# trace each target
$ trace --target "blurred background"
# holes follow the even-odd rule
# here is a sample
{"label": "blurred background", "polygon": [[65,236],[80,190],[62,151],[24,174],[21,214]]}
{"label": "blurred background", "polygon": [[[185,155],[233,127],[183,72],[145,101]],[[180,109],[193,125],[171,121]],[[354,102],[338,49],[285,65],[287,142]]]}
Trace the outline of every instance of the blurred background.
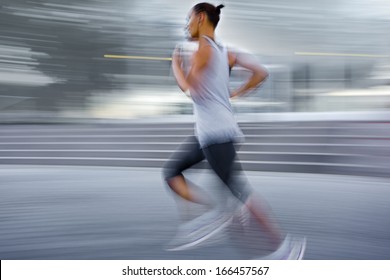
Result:
{"label": "blurred background", "polygon": [[[184,39],[183,29],[187,13],[196,1],[169,0],[131,1],[117,0],[113,1],[95,0],[73,1],[54,0],[46,1],[2,0],[0,8],[0,120],[10,121],[14,118],[48,116],[59,118],[136,118],[147,116],[181,114],[192,114],[191,101],[181,94],[175,83],[170,67],[170,58],[173,48]],[[300,0],[293,3],[287,0],[265,1],[246,0],[242,1],[222,1],[225,5],[217,32],[219,40],[233,48],[253,53],[270,71],[271,79],[259,90],[249,97],[234,104],[238,113],[352,111],[385,110],[390,107],[390,3],[385,0],[341,0],[319,1]],[[239,68],[232,74],[232,88],[245,74]],[[127,56],[114,59],[108,55]]]}
{"label": "blurred background", "polygon": [[[264,255],[264,250],[255,251],[256,239],[239,239],[244,234],[236,228],[230,228],[223,244],[184,252],[168,253],[162,249],[174,234],[178,221],[174,201],[167,193],[161,178],[161,168],[170,155],[187,136],[193,134],[192,103],[176,85],[171,69],[170,55],[178,43],[189,51],[197,47],[184,41],[184,27],[187,13],[196,2],[184,0],[0,0],[0,259],[236,259]],[[218,39],[231,48],[253,54],[271,73],[267,82],[250,95],[234,101],[233,106],[246,139],[238,154],[250,182],[269,202],[283,229],[308,238],[306,259],[390,259],[390,181],[390,2],[386,0],[272,0],[226,0],[217,32]],[[213,193],[215,181],[202,164],[187,175]],[[237,67],[231,74],[231,87],[236,88],[249,74]],[[257,236],[259,229],[254,229],[248,236]]]}

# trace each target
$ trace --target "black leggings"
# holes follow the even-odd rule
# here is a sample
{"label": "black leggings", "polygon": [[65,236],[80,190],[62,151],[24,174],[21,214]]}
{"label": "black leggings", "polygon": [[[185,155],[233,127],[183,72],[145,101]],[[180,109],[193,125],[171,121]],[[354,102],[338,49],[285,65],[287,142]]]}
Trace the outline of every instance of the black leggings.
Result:
{"label": "black leggings", "polygon": [[250,188],[247,183],[239,179],[242,168],[240,163],[236,161],[236,151],[233,142],[229,142],[211,145],[204,148],[201,148],[197,138],[195,136],[191,136],[184,141],[173,154],[169,160],[165,165],[163,169],[163,176],[166,181],[172,178],[182,174],[183,171],[206,159],[213,170],[225,185],[229,188],[233,195],[243,202],[246,201],[251,192]]}

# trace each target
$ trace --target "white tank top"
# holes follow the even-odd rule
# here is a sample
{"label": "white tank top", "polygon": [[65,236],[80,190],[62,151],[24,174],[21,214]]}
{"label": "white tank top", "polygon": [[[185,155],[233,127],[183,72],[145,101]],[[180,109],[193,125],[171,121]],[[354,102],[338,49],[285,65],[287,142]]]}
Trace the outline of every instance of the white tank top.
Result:
{"label": "white tank top", "polygon": [[212,54],[210,60],[206,69],[200,74],[199,81],[195,89],[190,90],[191,96],[194,102],[195,126],[195,132],[201,146],[204,147],[214,144],[230,142],[242,142],[244,137],[234,117],[230,101],[229,80],[229,64],[227,48],[216,43],[210,38],[203,36],[209,43],[212,47]]}

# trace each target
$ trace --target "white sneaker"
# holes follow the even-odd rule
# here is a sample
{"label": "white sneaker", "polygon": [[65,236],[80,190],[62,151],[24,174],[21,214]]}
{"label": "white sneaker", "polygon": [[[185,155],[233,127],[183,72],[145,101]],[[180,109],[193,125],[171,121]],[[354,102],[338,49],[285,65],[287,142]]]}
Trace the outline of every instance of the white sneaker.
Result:
{"label": "white sneaker", "polygon": [[262,259],[273,260],[301,260],[303,257],[305,252],[306,246],[306,238],[298,239],[293,240],[290,234],[287,234],[284,240],[277,250],[274,252],[262,258]]}
{"label": "white sneaker", "polygon": [[220,232],[228,226],[232,220],[232,215],[223,212],[218,209],[212,210],[190,221],[185,223],[180,226],[176,235],[167,245],[166,250],[170,251],[174,251],[183,250],[189,249],[205,241]]}
{"label": "white sneaker", "polygon": [[306,238],[304,237],[305,238],[298,239],[294,241],[294,244],[292,248],[288,257],[289,260],[302,260],[305,252],[306,246]]}

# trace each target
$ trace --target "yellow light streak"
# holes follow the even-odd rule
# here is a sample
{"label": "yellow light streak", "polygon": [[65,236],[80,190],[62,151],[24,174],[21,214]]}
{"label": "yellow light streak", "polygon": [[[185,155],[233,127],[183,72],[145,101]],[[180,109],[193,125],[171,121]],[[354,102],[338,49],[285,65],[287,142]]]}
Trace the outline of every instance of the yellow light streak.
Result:
{"label": "yellow light streak", "polygon": [[135,56],[119,55],[115,55],[107,54],[103,56],[106,58],[122,59],[126,59],[143,60],[149,60],[166,61],[171,61],[172,59],[173,58],[165,57],[158,57],[140,56]]}

